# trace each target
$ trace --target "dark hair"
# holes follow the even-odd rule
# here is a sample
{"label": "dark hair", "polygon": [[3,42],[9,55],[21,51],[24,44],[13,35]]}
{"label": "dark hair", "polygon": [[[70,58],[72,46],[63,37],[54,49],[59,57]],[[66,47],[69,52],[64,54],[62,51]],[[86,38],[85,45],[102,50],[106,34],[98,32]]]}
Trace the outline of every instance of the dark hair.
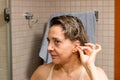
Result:
{"label": "dark hair", "polygon": [[50,27],[54,26],[55,25],[60,25],[62,28],[64,32],[65,37],[70,39],[72,41],[79,40],[82,46],[83,44],[84,46],[84,43],[88,42],[88,38],[84,29],[84,27],[81,21],[82,20],[80,20],[76,17],[68,15],[61,15],[63,16],[58,16],[51,19],[50,23]]}

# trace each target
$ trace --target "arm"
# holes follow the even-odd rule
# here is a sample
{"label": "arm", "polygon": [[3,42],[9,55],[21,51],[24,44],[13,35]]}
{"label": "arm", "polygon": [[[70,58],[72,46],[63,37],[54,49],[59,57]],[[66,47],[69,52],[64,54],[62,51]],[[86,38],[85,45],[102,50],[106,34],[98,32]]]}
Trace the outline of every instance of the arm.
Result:
{"label": "arm", "polygon": [[[85,68],[91,80],[108,80],[107,76],[106,75],[103,70],[95,66],[95,64],[94,64],[97,53],[101,50],[101,46],[98,44],[95,45],[95,44],[90,43],[86,43],[85,46],[78,46],[77,49],[80,55],[80,58],[81,62]],[[85,55],[84,53],[85,51]]]}

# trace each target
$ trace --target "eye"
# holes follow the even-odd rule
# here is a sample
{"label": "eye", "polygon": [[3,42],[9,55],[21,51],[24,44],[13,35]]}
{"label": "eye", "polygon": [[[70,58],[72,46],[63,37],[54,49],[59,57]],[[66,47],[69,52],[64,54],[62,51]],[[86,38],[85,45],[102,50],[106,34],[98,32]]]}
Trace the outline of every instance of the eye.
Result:
{"label": "eye", "polygon": [[55,40],[55,43],[59,43],[60,41],[59,40]]}
{"label": "eye", "polygon": [[54,42],[56,45],[60,43],[61,41],[57,39],[55,39]]}

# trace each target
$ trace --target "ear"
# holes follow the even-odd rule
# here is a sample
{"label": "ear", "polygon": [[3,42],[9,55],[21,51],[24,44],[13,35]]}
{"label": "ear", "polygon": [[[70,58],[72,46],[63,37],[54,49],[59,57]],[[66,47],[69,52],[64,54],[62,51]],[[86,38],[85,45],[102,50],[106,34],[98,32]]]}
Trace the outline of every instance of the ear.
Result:
{"label": "ear", "polygon": [[75,46],[75,47],[80,46],[80,42],[81,41],[77,40],[73,42]]}
{"label": "ear", "polygon": [[73,46],[74,44],[72,52],[74,53],[78,52],[77,51],[76,47],[79,46],[80,46],[80,41],[77,40],[73,42]]}

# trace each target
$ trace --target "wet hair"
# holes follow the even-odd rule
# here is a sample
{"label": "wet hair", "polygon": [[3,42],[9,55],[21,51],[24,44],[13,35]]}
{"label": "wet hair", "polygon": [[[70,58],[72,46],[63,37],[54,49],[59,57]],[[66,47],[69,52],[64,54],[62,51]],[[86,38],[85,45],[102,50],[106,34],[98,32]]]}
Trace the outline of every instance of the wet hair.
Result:
{"label": "wet hair", "polygon": [[68,15],[61,15],[63,16],[58,16],[51,19],[50,23],[50,27],[57,25],[61,25],[59,26],[63,29],[65,37],[65,38],[69,38],[72,42],[73,41],[79,40],[82,46],[83,46],[85,45],[83,44],[88,42],[88,38],[84,29],[84,27],[81,20],[80,20],[76,17]]}

